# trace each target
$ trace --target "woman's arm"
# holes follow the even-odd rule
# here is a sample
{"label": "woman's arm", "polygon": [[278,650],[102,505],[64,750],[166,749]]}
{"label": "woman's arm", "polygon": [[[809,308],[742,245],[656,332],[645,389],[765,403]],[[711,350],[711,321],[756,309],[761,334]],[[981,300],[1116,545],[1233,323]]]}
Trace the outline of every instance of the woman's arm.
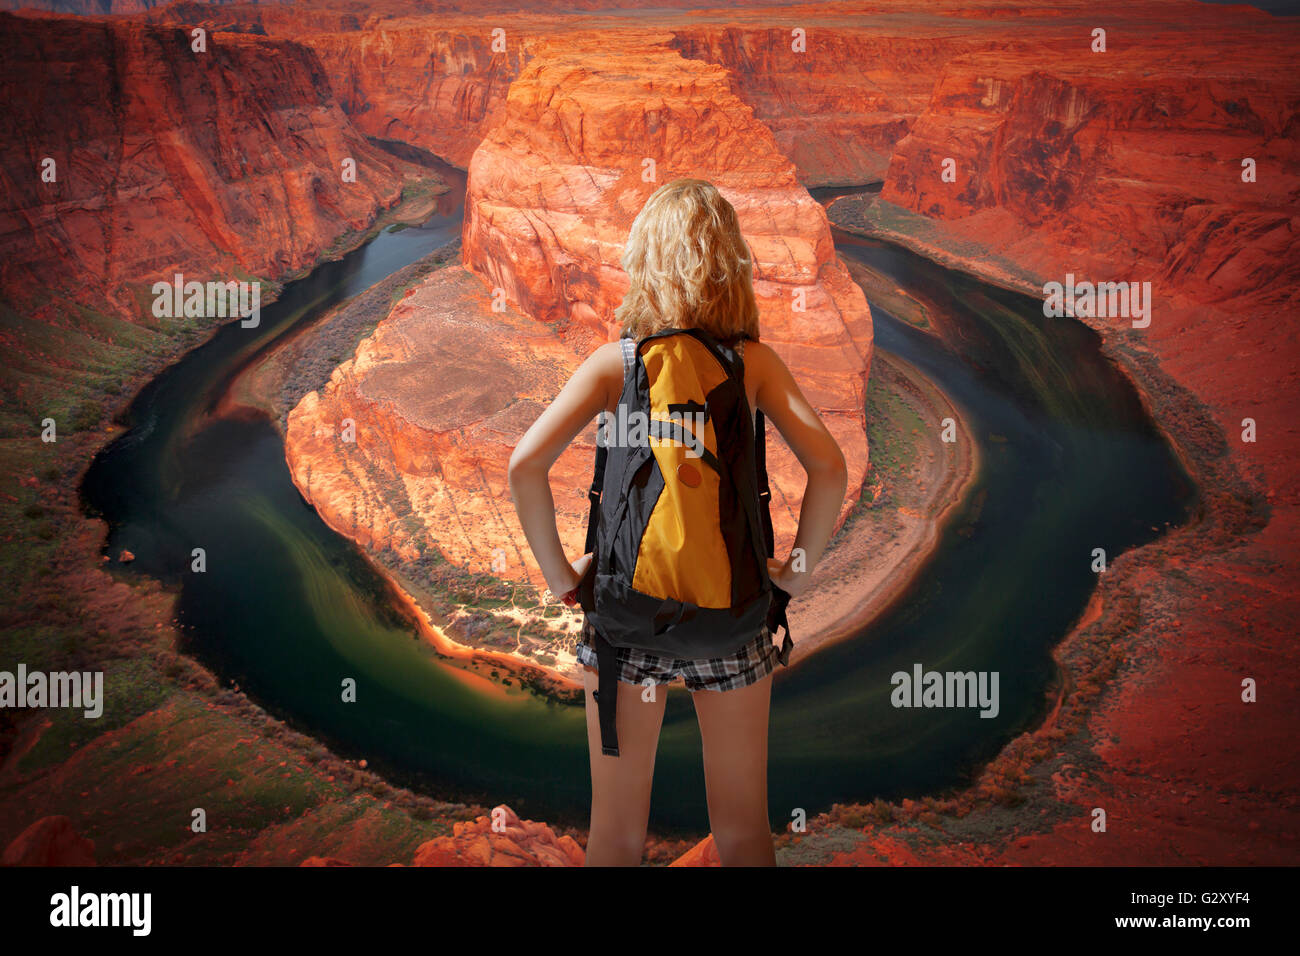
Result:
{"label": "woman's arm", "polygon": [[556,398],[520,439],[511,456],[508,468],[508,479],[511,493],[525,536],[551,591],[559,598],[578,584],[582,574],[565,556],[556,525],[554,503],[548,479],[549,470],[574,437],[602,410],[614,410],[622,387],[623,371],[621,345],[617,341],[603,345],[594,351],[575,372]]}
{"label": "woman's arm", "polygon": [[775,584],[794,596],[808,587],[812,571],[820,560],[833,532],[847,488],[847,469],[842,450],[802,394],[786,366],[774,351],[760,342],[749,342],[746,347],[745,358],[747,367],[758,375],[759,385],[756,397],[758,408],[772,421],[807,473],[807,484],[804,492],[797,531],[791,555],[773,574]]}

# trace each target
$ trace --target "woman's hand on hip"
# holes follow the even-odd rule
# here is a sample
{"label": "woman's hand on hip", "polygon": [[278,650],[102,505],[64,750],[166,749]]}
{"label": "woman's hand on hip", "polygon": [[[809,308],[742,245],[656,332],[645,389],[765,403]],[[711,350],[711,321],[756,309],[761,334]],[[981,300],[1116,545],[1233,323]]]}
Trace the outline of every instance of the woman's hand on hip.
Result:
{"label": "woman's hand on hip", "polygon": [[577,588],[593,559],[592,553],[588,553],[581,556],[568,566],[568,572],[561,581],[548,581],[548,587],[555,596],[564,603],[574,607],[577,603]]}

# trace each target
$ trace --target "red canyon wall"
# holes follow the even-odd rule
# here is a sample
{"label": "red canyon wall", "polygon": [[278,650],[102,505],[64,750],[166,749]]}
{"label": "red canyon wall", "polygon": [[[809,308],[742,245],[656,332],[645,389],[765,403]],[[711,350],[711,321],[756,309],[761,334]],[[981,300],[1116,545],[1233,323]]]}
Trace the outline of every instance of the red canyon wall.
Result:
{"label": "red canyon wall", "polygon": [[520,44],[507,44],[508,52],[493,52],[490,25],[482,22],[459,29],[447,29],[442,22],[426,20],[387,22],[367,31],[321,34],[303,38],[323,62],[336,97],[357,127],[368,135],[418,146],[463,169],[484,135],[499,120],[507,87],[519,68]]}
{"label": "red canyon wall", "polygon": [[[824,209],[805,193],[768,131],[733,93],[724,69],[683,58],[663,42],[571,34],[539,47],[510,88],[502,121],[487,135],[470,164],[463,248],[464,269],[437,276],[395,310],[321,395],[308,396],[290,419],[288,455],[298,485],[332,524],[369,541],[393,545],[409,556],[423,543],[480,569],[497,547],[507,551],[509,571],[540,581],[510,505],[504,470],[512,446],[584,356],[613,335],[612,314],[628,286],[618,261],[633,217],[657,184],[642,182],[643,158],[654,159],[659,182],[686,175],[710,178],[736,207],[752,251],[763,338],[781,354],[843,447],[850,466],[849,509],[868,466],[863,405],[872,338],[867,301],[835,257]],[[579,441],[552,471],[563,540],[576,555],[581,544],[592,449]],[[778,548],[792,541],[802,492],[802,472],[778,437],[770,438]],[[365,502],[391,500],[399,482],[410,499],[413,522]],[[332,439],[348,416],[357,422],[358,440],[351,446]],[[491,311],[494,289],[502,289],[509,313]],[[806,295],[806,311],[792,311],[796,290]]]}
{"label": "red canyon wall", "polygon": [[[39,291],[57,289],[100,307],[104,291],[119,310],[135,310],[131,289],[182,270],[199,278],[235,274],[276,277],[306,266],[339,237],[370,222],[378,209],[400,198],[404,165],[369,145],[333,101],[324,72],[311,52],[286,41],[231,34],[210,35],[205,53],[193,53],[187,32],[123,21],[0,17],[1,94],[8,106],[0,117],[0,133],[9,145],[0,168],[5,200],[0,210],[0,286],[13,299],[28,300]],[[356,182],[343,182],[341,162],[349,156],[358,162]],[[56,161],[57,182],[41,182],[42,158]]]}
{"label": "red canyon wall", "polygon": [[[337,97],[356,125],[369,135],[401,140],[427,149],[449,162],[465,168],[480,140],[501,118],[507,88],[540,42],[601,24],[608,35],[664,36],[686,59],[703,60],[727,68],[734,92],[773,133],[778,149],[795,164],[797,177],[806,185],[851,184],[882,179],[894,145],[924,109],[943,62],[960,53],[1006,47],[1006,36],[960,19],[927,29],[899,16],[897,4],[829,4],[762,7],[689,14],[665,10],[616,18],[558,17],[533,4],[528,12],[495,19],[491,14],[419,16],[414,4],[395,2],[359,5],[339,2],[306,14],[299,5],[220,5],[181,2],[158,10],[151,17],[168,22],[261,32],[294,39],[316,50],[325,66]],[[505,29],[505,50],[492,51],[493,29]],[[794,28],[805,30],[805,49],[792,50]]]}
{"label": "red canyon wall", "polygon": [[[1300,293],[1300,88],[1293,62],[1300,26],[1278,25],[1270,37],[1224,29],[1212,51],[1190,48],[1175,36],[1153,36],[1109,54],[1057,55],[1048,67],[1039,56],[977,54],[948,65],[927,108],[898,147],[881,199],[926,216],[950,242],[993,251],[1043,280],[1148,280],[1154,299],[1149,328],[1126,330],[1127,340],[1159,357],[1161,367],[1211,406],[1238,459],[1265,468],[1267,485],[1285,501],[1296,480],[1292,452],[1300,452],[1290,410],[1300,363],[1291,316]],[[1245,416],[1272,420],[1267,439],[1243,444],[1239,438]],[[941,182],[940,167],[944,157],[956,159],[956,183]],[[1127,318],[1092,319],[1094,325],[1123,329]],[[1255,160],[1255,182],[1243,182],[1243,159]],[[1262,381],[1292,387],[1262,389]]]}
{"label": "red canyon wall", "polygon": [[[1010,864],[1286,864],[1296,860],[1295,787],[1300,776],[1293,727],[1300,686],[1294,623],[1300,616],[1300,427],[1300,350],[1293,318],[1300,295],[1300,77],[1294,69],[1300,26],[1240,8],[1205,13],[1221,25],[1194,43],[1182,31],[1112,29],[1109,54],[1090,53],[1086,36],[1037,51],[965,56],[947,64],[927,108],[898,146],[874,221],[896,237],[979,273],[1012,262],[1031,294],[1053,279],[1150,281],[1153,301],[1149,327],[1134,329],[1130,316],[1084,317],[1133,371],[1138,387],[1202,484],[1203,505],[1190,526],[1111,564],[1087,618],[1057,651],[1077,685],[1043,727],[1015,741],[979,780],[986,793],[1019,778],[1028,752],[1047,753],[1048,808],[1059,822],[1039,828],[1022,812],[1023,830],[1010,841],[922,844],[911,825],[871,828],[855,851],[828,857],[837,863]],[[1094,671],[1105,655],[1124,664],[1110,684]],[[1111,832],[1099,836],[1091,827],[1093,807],[1105,807]],[[1253,704],[1242,700],[1246,677],[1269,689]],[[941,162],[956,159],[956,182],[941,181]],[[1256,161],[1256,182],[1242,182],[1244,158]],[[1258,430],[1253,441],[1244,437],[1246,419]]]}
{"label": "red canyon wall", "polygon": [[[1183,294],[1203,304],[1267,292],[1255,305],[1275,307],[1296,293],[1300,259],[1284,255],[1293,243],[1300,197],[1300,99],[1288,46],[1261,47],[1257,39],[1228,35],[1211,56],[1148,43],[1103,54],[1058,55],[1048,68],[1041,52],[968,55],[949,64],[936,84],[931,101],[895,152],[882,198],[945,223],[1037,271],[1053,276],[1070,263],[1101,278],[1138,277],[1154,281],[1166,300]],[[956,162],[956,183],[941,182],[940,165],[949,156]],[[1257,181],[1242,182],[1242,159],[1250,157],[1258,164]]]}
{"label": "red canyon wall", "polygon": [[[955,55],[1006,43],[1003,37],[964,36],[954,31],[935,31],[939,36],[900,30],[896,24],[890,33],[853,27],[835,28],[809,16],[794,16],[786,26],[773,27],[751,12],[743,25],[703,24],[673,28],[673,44],[685,57],[713,62],[729,69],[736,92],[773,133],[778,149],[794,163],[799,180],[808,186],[859,184],[883,180],[894,146],[926,106],[942,64]],[[803,50],[796,51],[791,30],[801,26],[806,32]]]}
{"label": "red canyon wall", "polygon": [[[0,380],[0,429],[22,429],[48,416],[77,431],[98,417],[106,395],[131,394],[136,377],[219,317],[159,320],[152,315],[152,285],[180,273],[189,281],[271,280],[261,291],[261,305],[270,304],[276,281],[313,265],[327,250],[369,226],[381,210],[399,202],[406,182],[417,178],[440,185],[430,172],[401,162],[367,142],[332,97],[325,73],[313,52],[289,41],[234,34],[208,34],[206,52],[194,52],[189,32],[128,19],[98,20],[0,15],[0,134],[7,146],[0,164],[0,294],[14,317],[0,328],[0,342],[9,358]],[[356,181],[344,181],[343,160],[356,161]],[[54,182],[42,181],[46,157],[54,162]]]}

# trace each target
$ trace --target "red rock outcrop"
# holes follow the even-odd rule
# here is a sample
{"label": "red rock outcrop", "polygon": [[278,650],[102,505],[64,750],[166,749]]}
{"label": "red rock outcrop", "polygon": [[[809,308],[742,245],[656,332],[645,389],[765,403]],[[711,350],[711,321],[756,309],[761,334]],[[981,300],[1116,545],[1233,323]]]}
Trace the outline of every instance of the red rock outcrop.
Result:
{"label": "red rock outcrop", "polygon": [[[506,467],[515,443],[582,360],[544,324],[513,311],[493,312],[481,282],[458,265],[448,265],[410,292],[359,346],[354,357],[338,366],[324,390],[309,393],[289,415],[285,450],[295,484],[331,526],[371,549],[391,548],[406,561],[428,549],[437,548],[451,560],[475,571],[491,571],[495,549],[504,551],[504,576],[542,583],[511,504]],[[571,444],[552,469],[558,523],[564,543],[576,556],[585,532],[586,493],[594,450],[594,427]],[[355,425],[355,441],[344,440],[349,421]]]}
{"label": "red rock outcrop", "polygon": [[714,839],[711,833],[686,852],[669,864],[673,867],[715,867],[720,866],[721,862]]}
{"label": "red rock outcrop", "polygon": [[421,845],[416,852],[413,866],[485,866],[506,867],[529,866],[582,866],[585,862],[585,850],[569,835],[557,837],[547,824],[521,819],[505,804],[493,809],[492,814],[478,817],[472,822],[459,821],[453,824],[453,836],[436,838]]}
{"label": "red rock outcrop", "polygon": [[2,866],[93,866],[95,862],[94,843],[76,832],[70,819],[65,816],[48,816],[37,820],[19,834],[6,848],[0,861]]}
{"label": "red rock outcrop", "polygon": [[[549,324],[581,355],[617,334],[612,314],[629,286],[619,261],[631,222],[659,183],[680,177],[707,178],[735,206],[754,259],[754,279],[762,336],[785,360],[843,448],[850,467],[848,502],[855,501],[868,463],[862,408],[871,349],[870,314],[864,297],[836,257],[825,212],[797,182],[792,165],[777,150],[771,134],[733,92],[724,69],[682,57],[663,43],[631,35],[620,41],[608,32],[586,38],[573,35],[541,46],[510,88],[503,122],[488,133],[470,165],[463,242],[465,266],[522,311]],[[773,437],[774,522],[783,541],[791,540],[801,498],[802,474],[779,438]],[[642,181],[649,163],[654,164],[654,182]],[[805,295],[806,311],[794,311],[793,302]]]}

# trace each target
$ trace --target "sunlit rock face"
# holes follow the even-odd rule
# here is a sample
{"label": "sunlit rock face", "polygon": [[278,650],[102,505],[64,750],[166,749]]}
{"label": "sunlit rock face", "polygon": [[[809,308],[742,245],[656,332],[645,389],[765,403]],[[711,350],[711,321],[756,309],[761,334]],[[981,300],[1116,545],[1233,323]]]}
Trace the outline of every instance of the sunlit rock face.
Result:
{"label": "sunlit rock face", "polygon": [[[1157,357],[1162,369],[1209,405],[1238,457],[1267,474],[1267,483],[1280,496],[1295,497],[1295,458],[1300,446],[1295,429],[1276,430],[1268,441],[1241,442],[1244,419],[1292,421],[1298,369],[1292,315],[1300,291],[1300,138],[1295,115],[1300,89],[1292,55],[1300,33],[1287,26],[1261,34],[1257,11],[1224,20],[1212,51],[1156,29],[1129,40],[1123,56],[1069,56],[1064,49],[1047,66],[1031,51],[970,55],[946,66],[929,103],[895,151],[881,199],[927,217],[942,236],[990,251],[1044,282],[1140,282],[1145,288],[1141,314],[1079,315],[1088,324],[1122,330],[1128,343]],[[944,160],[952,160],[953,182],[941,178]],[[985,256],[972,251],[970,266],[981,270]]]}
{"label": "sunlit rock face", "polygon": [[[40,293],[53,290],[97,310],[111,310],[140,321],[139,288],[182,272],[190,279],[285,276],[308,266],[341,237],[370,223],[378,211],[400,199],[405,165],[369,144],[335,102],[319,61],[308,49],[282,40],[238,34],[209,34],[205,53],[194,53],[189,32],[128,19],[22,18],[0,13],[0,51],[5,67],[0,85],[6,108],[0,115],[0,129],[9,148],[3,167],[4,199],[0,204],[0,287],[11,300],[39,308]],[[59,315],[39,315],[55,323]]]}

